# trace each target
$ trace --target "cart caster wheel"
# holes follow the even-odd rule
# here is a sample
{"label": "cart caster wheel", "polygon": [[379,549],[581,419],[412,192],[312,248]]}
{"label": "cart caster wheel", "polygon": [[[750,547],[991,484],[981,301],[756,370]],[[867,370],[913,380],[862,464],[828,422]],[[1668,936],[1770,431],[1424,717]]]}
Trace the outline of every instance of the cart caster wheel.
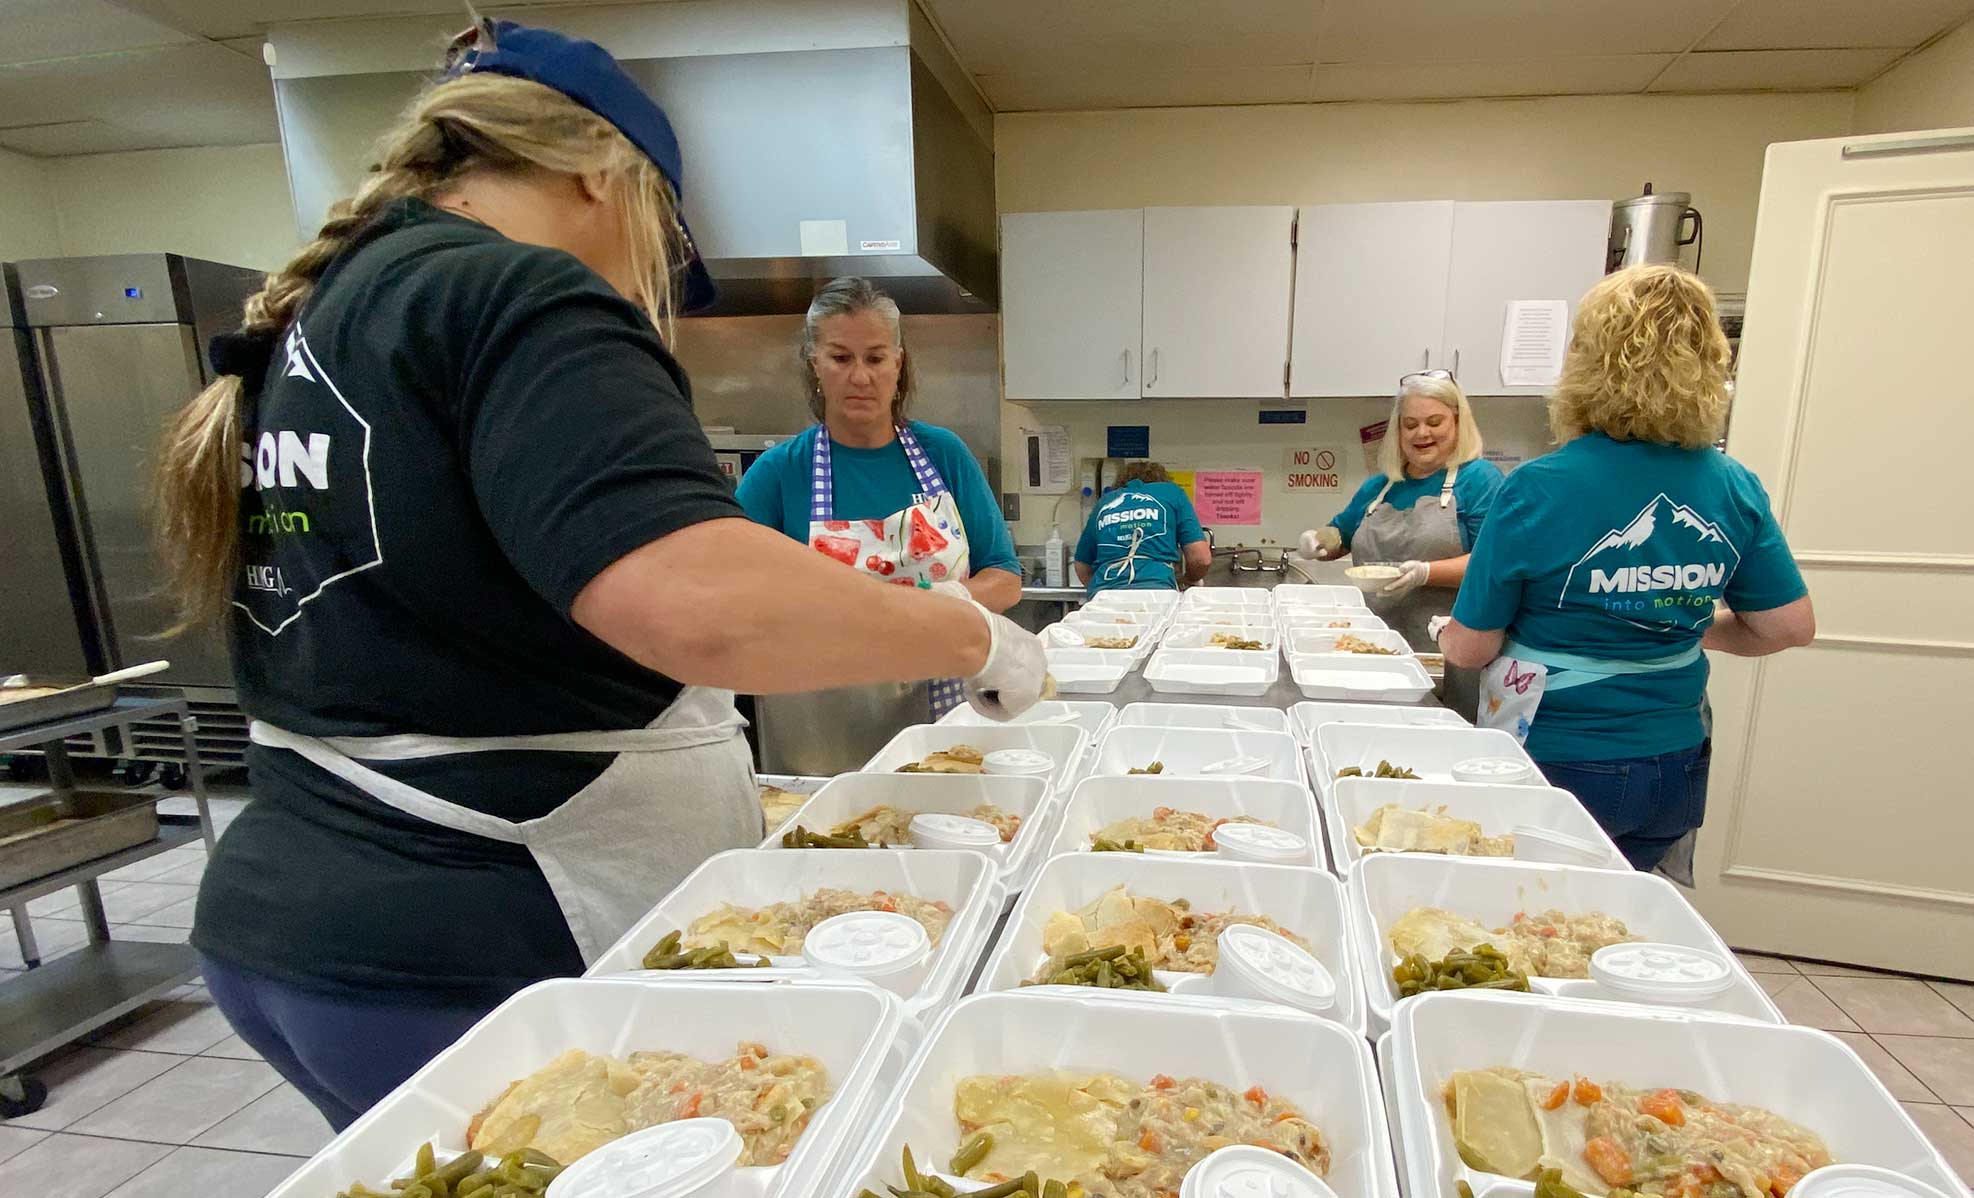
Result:
{"label": "cart caster wheel", "polygon": [[45,1083],[33,1077],[18,1076],[10,1078],[0,1078],[0,1118],[18,1118],[39,1110],[45,1103],[48,1092]]}
{"label": "cart caster wheel", "polygon": [[169,791],[182,791],[186,786],[188,779],[188,772],[185,766],[174,764],[169,764],[161,767],[159,771],[159,781],[163,788]]}
{"label": "cart caster wheel", "polygon": [[143,786],[152,780],[156,772],[156,764],[151,761],[126,761],[117,768],[116,774],[124,784],[133,787]]}

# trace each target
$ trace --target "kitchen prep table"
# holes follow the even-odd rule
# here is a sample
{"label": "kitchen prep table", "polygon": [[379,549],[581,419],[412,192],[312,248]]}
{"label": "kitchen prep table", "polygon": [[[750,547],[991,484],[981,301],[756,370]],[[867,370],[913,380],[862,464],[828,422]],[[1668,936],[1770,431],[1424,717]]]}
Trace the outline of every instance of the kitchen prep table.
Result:
{"label": "kitchen prep table", "polygon": [[[0,1116],[16,1117],[36,1110],[47,1097],[44,1084],[17,1071],[30,1062],[164,994],[199,974],[196,954],[189,945],[112,940],[98,882],[100,875],[200,840],[210,849],[215,841],[196,736],[197,725],[181,692],[163,690],[123,694],[109,707],[0,732],[0,752],[36,749],[46,757],[51,789],[27,803],[100,799],[103,793],[79,789],[63,742],[70,736],[116,729],[125,734],[133,723],[172,715],[178,721],[197,817],[159,816],[156,837],[128,847],[109,847],[80,861],[54,856],[51,870],[0,888],[0,906],[9,910],[27,969],[19,977],[0,985]],[[72,886],[77,889],[90,942],[78,951],[41,965],[26,905],[33,899]]]}

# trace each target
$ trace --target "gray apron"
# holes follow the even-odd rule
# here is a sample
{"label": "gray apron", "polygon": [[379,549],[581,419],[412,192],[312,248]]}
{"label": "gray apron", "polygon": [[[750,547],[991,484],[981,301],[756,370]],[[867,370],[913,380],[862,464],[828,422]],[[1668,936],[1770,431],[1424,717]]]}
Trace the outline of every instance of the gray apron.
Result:
{"label": "gray apron", "polygon": [[[1461,537],[1454,487],[1459,467],[1449,464],[1437,499],[1423,498],[1408,510],[1397,510],[1384,502],[1393,484],[1389,479],[1367,510],[1352,539],[1352,560],[1355,565],[1413,560],[1428,562],[1461,556],[1467,552]],[[1418,651],[1437,652],[1427,626],[1434,617],[1451,613],[1457,590],[1423,585],[1396,599],[1387,599],[1374,592],[1366,596],[1370,609]],[[1478,672],[1446,666],[1441,696],[1447,707],[1473,720],[1478,703]]]}
{"label": "gray apron", "polygon": [[[757,844],[765,833],[750,757],[731,692],[689,686],[648,728],[476,738],[452,738],[421,734],[326,738],[302,735],[256,720],[249,729],[253,743],[290,750],[395,810],[446,828],[526,847],[550,886],[585,963],[591,964],[699,864],[718,851]],[[510,750],[616,754],[597,777],[544,817],[516,823],[446,801],[362,764]]]}

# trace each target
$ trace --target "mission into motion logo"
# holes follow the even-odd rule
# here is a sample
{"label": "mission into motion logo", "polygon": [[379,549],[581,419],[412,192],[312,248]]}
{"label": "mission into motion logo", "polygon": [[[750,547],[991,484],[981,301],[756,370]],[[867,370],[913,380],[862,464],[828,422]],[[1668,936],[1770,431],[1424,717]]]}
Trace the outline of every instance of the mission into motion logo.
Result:
{"label": "mission into motion logo", "polygon": [[1577,585],[1614,613],[1657,614],[1656,624],[1696,622],[1678,608],[1699,608],[1703,619],[1710,619],[1712,605],[1739,564],[1740,554],[1716,524],[1661,492],[1623,527],[1610,530],[1597,539],[1570,570],[1558,599],[1558,608]]}

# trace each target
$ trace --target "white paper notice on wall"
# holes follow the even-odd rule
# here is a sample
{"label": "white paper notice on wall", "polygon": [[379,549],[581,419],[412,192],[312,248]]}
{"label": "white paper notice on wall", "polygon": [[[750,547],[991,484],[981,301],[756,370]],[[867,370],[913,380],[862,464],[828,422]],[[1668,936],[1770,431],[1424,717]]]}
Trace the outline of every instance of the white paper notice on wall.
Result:
{"label": "white paper notice on wall", "polygon": [[1560,376],[1568,334],[1569,308],[1566,300],[1517,300],[1509,302],[1506,313],[1500,361],[1500,376],[1503,384],[1513,386],[1552,386]]}
{"label": "white paper notice on wall", "polygon": [[1040,428],[1022,428],[1022,458],[1016,465],[1020,473],[1020,490],[1024,492],[1062,495],[1071,489],[1072,465],[1070,437],[1066,425],[1045,425]]}

